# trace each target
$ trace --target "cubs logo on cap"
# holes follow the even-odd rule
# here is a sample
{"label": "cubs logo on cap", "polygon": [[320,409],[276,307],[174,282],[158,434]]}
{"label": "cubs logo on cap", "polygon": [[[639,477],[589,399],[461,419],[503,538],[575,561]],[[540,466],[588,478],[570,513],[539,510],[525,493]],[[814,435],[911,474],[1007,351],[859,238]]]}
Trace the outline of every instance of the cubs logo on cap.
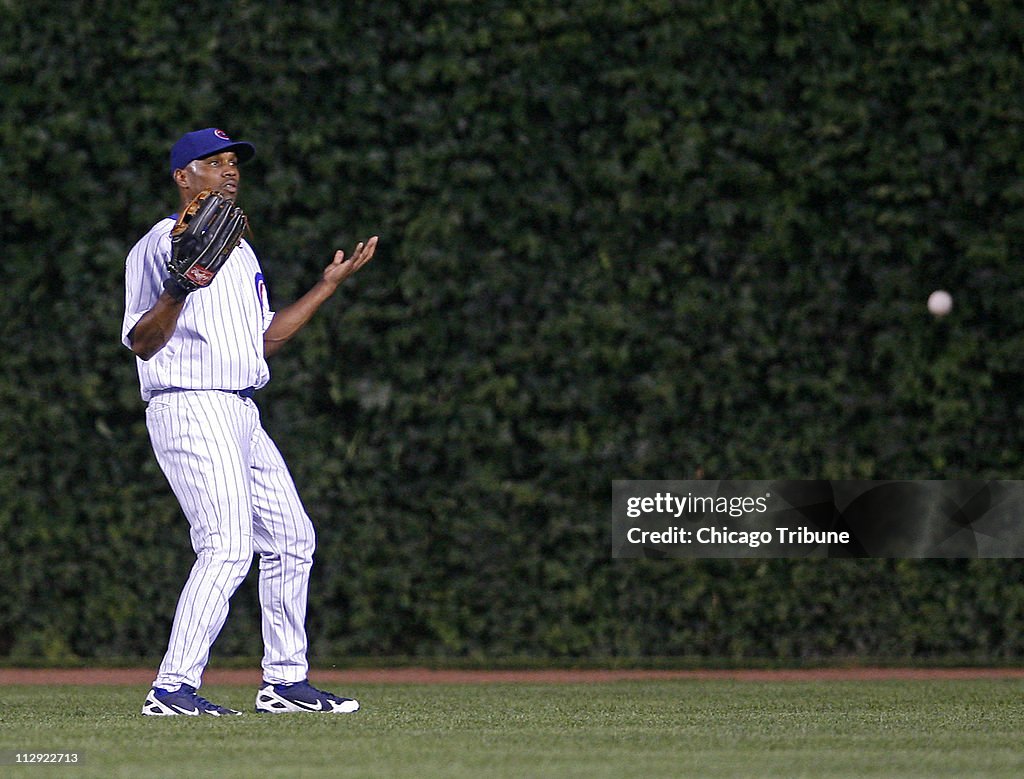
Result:
{"label": "cubs logo on cap", "polygon": [[170,172],[186,167],[192,160],[202,159],[211,155],[230,150],[237,154],[239,162],[244,163],[255,156],[255,147],[249,142],[232,140],[228,134],[219,128],[207,128],[184,134],[173,146],[170,153]]}

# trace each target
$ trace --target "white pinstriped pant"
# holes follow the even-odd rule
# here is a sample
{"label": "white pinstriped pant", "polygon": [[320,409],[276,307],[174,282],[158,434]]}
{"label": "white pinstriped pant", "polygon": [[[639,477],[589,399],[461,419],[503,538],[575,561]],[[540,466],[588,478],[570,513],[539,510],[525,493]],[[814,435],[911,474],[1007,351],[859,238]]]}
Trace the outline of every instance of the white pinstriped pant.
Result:
{"label": "white pinstriped pant", "polygon": [[230,598],[250,570],[254,551],[260,554],[259,592],[264,646],[263,671],[265,680],[274,683],[300,682],[307,674],[305,619],[309,577],[315,543],[314,528],[301,503],[289,471],[277,447],[262,428],[256,404],[231,392],[209,391],[164,391],[150,401],[145,417],[155,455],[190,524],[192,546],[198,556],[179,598],[168,647],[153,686],[174,690],[181,682],[199,688],[210,649],[226,620]]}

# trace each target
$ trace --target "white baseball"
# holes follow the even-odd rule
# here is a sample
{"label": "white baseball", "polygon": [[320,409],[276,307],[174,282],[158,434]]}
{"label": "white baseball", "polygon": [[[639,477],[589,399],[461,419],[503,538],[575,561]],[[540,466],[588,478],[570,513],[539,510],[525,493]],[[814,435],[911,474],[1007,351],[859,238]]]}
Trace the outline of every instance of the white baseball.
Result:
{"label": "white baseball", "polygon": [[951,312],[953,304],[952,296],[944,290],[937,290],[932,292],[928,299],[927,306],[930,313],[937,317],[945,316]]}

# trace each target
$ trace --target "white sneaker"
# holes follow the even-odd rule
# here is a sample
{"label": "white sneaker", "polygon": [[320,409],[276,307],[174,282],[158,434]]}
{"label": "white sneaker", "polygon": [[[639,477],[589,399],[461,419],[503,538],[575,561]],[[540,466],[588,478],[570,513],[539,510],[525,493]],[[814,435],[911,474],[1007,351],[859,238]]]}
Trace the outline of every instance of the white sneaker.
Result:
{"label": "white sneaker", "polygon": [[214,704],[196,694],[196,688],[182,683],[178,690],[171,692],[155,687],[150,690],[142,709],[142,714],[149,716],[172,716],[176,715],[195,716],[205,715],[216,716],[241,715],[241,712]]}
{"label": "white sneaker", "polygon": [[276,685],[266,682],[256,695],[255,711],[262,713],[317,712],[328,713],[353,713],[359,709],[359,702],[353,699],[340,697],[318,689],[310,685],[307,679],[297,683]]}

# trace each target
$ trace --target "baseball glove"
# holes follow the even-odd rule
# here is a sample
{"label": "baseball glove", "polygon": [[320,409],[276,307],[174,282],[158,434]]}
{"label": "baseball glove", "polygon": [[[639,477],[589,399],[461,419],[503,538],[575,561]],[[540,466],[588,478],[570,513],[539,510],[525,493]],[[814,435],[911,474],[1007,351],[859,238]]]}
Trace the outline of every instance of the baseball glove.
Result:
{"label": "baseball glove", "polygon": [[171,232],[171,256],[166,266],[171,276],[164,283],[164,289],[177,300],[183,300],[187,294],[210,284],[231,253],[240,243],[242,234],[248,223],[243,210],[214,190],[205,190],[194,198],[182,212]]}

